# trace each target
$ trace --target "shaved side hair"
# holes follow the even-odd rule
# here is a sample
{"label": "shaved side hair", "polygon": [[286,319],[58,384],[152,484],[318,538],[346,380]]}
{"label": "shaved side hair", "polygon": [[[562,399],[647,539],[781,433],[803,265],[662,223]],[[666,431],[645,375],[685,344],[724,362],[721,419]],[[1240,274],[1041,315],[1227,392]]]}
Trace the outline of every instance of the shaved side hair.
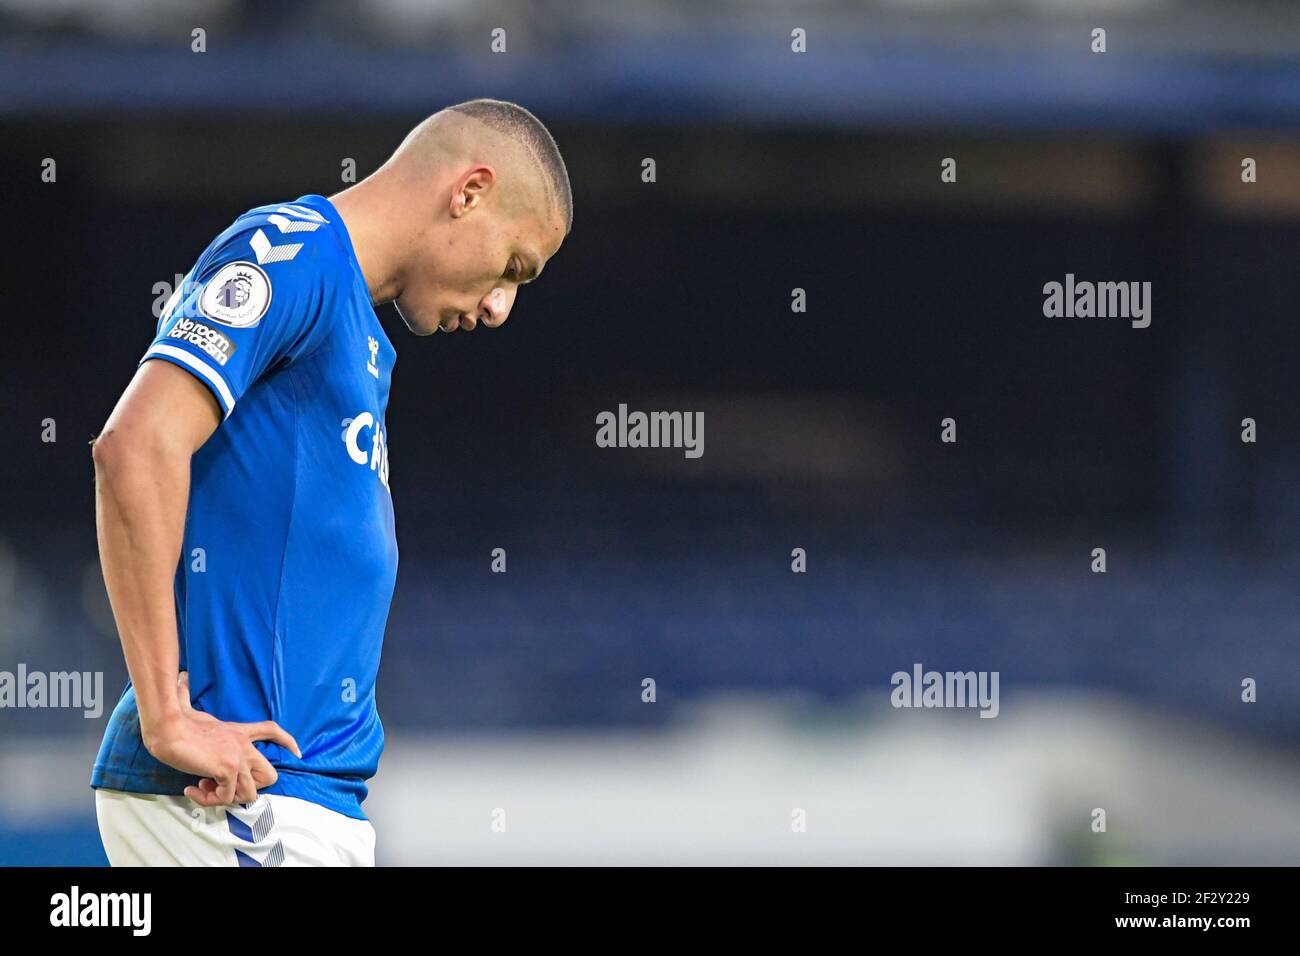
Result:
{"label": "shaved side hair", "polygon": [[565,219],[565,236],[571,231],[573,212],[572,192],[566,166],[554,138],[538,118],[524,107],[505,101],[487,98],[479,98],[451,106],[446,110],[467,116],[510,138],[524,148],[541,174],[547,188],[548,198],[558,206]]}

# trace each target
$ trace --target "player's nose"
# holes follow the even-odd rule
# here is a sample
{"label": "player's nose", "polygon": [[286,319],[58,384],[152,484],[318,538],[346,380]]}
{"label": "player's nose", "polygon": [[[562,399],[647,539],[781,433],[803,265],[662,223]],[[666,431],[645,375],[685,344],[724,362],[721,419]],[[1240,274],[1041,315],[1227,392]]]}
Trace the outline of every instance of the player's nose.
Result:
{"label": "player's nose", "polygon": [[503,324],[507,319],[510,312],[514,296],[501,287],[497,287],[481,300],[479,307],[479,316],[482,322],[489,328],[495,328]]}

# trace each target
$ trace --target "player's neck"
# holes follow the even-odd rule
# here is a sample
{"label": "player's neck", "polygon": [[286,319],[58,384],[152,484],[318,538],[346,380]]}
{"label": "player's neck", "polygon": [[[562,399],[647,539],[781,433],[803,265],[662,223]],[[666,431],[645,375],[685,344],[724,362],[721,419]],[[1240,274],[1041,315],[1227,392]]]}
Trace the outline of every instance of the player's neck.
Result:
{"label": "player's neck", "polygon": [[403,246],[402,237],[395,235],[394,224],[403,221],[403,217],[393,215],[385,207],[383,191],[375,188],[372,180],[368,179],[331,197],[330,201],[339,213],[350,238],[373,304],[380,305],[395,300],[402,291],[400,278],[402,269],[399,252]]}

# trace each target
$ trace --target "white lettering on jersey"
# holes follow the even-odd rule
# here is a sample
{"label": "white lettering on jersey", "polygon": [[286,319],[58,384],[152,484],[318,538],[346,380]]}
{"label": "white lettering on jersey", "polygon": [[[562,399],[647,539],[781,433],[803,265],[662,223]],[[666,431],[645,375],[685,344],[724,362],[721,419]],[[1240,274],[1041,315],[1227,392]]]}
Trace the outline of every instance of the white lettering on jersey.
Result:
{"label": "white lettering on jersey", "polygon": [[178,319],[173,327],[168,333],[168,338],[180,339],[198,347],[222,366],[226,365],[230,356],[234,354],[237,347],[228,337],[202,323],[182,317]]}
{"label": "white lettering on jersey", "polygon": [[370,357],[366,367],[368,372],[378,379],[379,373],[377,366],[377,360],[379,345],[378,341],[372,336],[368,338],[368,345]]}
{"label": "white lettering on jersey", "polygon": [[[343,440],[352,461],[359,465],[369,465],[370,471],[375,471],[384,488],[389,490],[389,460],[386,436],[383,429],[377,425],[374,415],[366,410],[356,416],[342,421],[344,427]],[[371,432],[369,454],[361,443],[361,431],[369,428]]]}

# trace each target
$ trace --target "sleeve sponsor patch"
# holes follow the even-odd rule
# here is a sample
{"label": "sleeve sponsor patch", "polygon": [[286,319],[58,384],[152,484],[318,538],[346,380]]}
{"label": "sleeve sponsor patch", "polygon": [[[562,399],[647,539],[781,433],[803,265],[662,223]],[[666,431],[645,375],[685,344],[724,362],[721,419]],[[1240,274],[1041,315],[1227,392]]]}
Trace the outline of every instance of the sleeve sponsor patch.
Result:
{"label": "sleeve sponsor patch", "polygon": [[168,338],[181,340],[198,347],[219,365],[224,366],[236,350],[236,344],[220,332],[204,324],[191,319],[180,318],[167,334]]}
{"label": "sleeve sponsor patch", "polygon": [[265,272],[253,262],[241,261],[228,264],[221,269],[207,282],[199,299],[199,310],[205,316],[219,323],[236,328],[247,328],[257,325],[269,306],[272,294],[270,282]]}

